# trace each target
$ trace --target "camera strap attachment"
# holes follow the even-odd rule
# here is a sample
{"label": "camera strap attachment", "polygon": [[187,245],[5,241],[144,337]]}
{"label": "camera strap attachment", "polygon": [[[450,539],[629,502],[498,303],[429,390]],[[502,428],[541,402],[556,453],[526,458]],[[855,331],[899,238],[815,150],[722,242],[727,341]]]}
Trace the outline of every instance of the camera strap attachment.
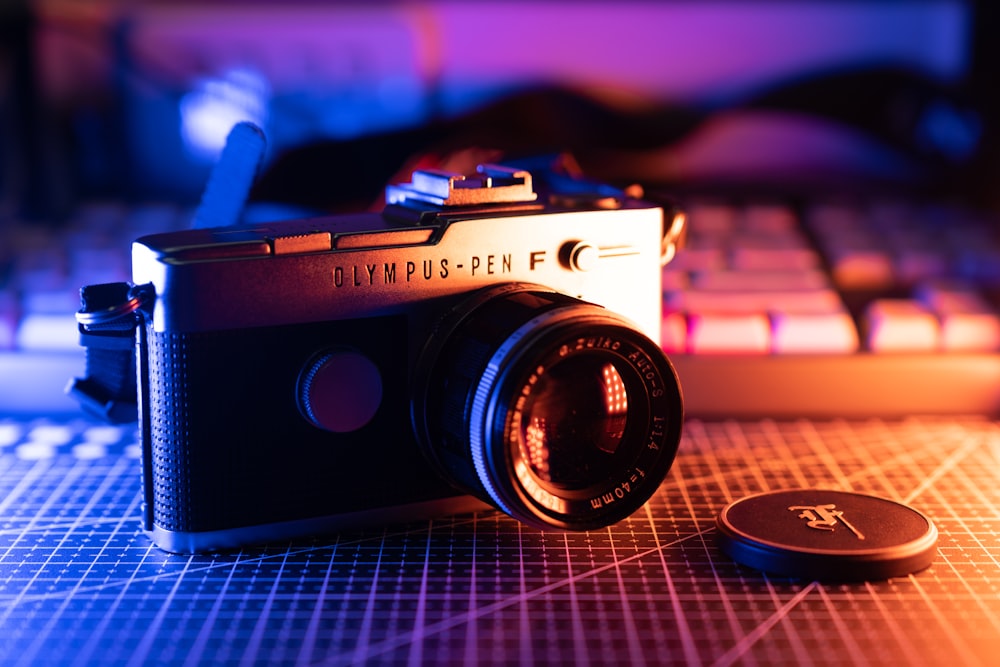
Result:
{"label": "camera strap attachment", "polygon": [[[72,378],[65,391],[80,403],[85,412],[107,422],[119,424],[137,421],[138,413],[137,337],[137,329],[152,316],[155,294],[153,284],[135,285],[126,281],[85,286],[80,290],[81,308],[76,314],[81,344],[85,349],[86,357],[85,378]],[[193,221],[193,228],[234,225],[239,222],[249,192],[262,162],[266,146],[263,130],[249,122],[240,122],[232,128],[219,161],[215,167]]]}
{"label": "camera strap attachment", "polygon": [[138,286],[123,282],[85,286],[80,290],[81,308],[76,314],[81,344],[85,349],[86,357],[85,377],[71,380],[66,391],[80,403],[86,413],[111,423],[126,423],[136,421],[138,412],[136,361],[136,332],[142,322],[151,315],[154,296],[152,284]]}

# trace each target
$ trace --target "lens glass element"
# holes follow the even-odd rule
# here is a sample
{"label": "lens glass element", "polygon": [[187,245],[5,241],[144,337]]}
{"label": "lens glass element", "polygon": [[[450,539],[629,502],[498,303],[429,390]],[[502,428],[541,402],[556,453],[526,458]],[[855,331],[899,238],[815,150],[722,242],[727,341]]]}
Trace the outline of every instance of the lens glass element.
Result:
{"label": "lens glass element", "polygon": [[623,439],[628,419],[628,397],[624,381],[613,363],[606,356],[582,355],[563,360],[533,375],[533,382],[525,388],[527,393],[520,415],[520,441],[521,455],[532,473],[540,482],[562,490],[576,490],[591,486],[607,478],[612,469],[611,462]]}

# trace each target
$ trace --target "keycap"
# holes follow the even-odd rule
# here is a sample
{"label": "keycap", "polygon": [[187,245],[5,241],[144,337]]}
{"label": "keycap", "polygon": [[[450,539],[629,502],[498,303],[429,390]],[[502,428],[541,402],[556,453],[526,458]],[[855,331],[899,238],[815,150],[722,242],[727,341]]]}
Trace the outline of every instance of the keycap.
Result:
{"label": "keycap", "polygon": [[832,279],[835,285],[843,289],[884,289],[893,285],[895,276],[891,257],[887,252],[874,247],[858,246],[840,246],[829,249],[828,256]]}
{"label": "keycap", "polygon": [[739,209],[735,206],[721,202],[706,201],[690,201],[686,207],[690,228],[701,233],[719,232],[724,233],[730,233],[736,226],[739,215]]}
{"label": "keycap", "polygon": [[794,212],[789,206],[779,203],[761,203],[748,203],[743,210],[742,227],[748,230],[758,232],[764,232],[772,234],[798,234],[797,219]]}
{"label": "keycap", "polygon": [[907,285],[911,285],[922,280],[947,277],[953,260],[940,248],[933,248],[915,245],[897,247],[892,255],[893,271],[897,282]]}
{"label": "keycap", "polygon": [[1000,349],[1000,316],[974,288],[959,283],[925,283],[915,290],[915,296],[922,305],[936,314],[940,329],[940,345],[942,350],[950,352],[961,352],[992,351]]}
{"label": "keycap", "polygon": [[772,352],[782,354],[850,354],[858,351],[860,343],[854,319],[845,309],[826,313],[781,312],[771,314],[771,338]]}
{"label": "keycap", "polygon": [[770,325],[767,316],[761,312],[752,312],[740,314],[730,313],[707,312],[690,314],[688,320],[687,352],[693,354],[716,353],[747,353],[762,354],[770,352]]}
{"label": "keycap", "polygon": [[820,266],[821,262],[819,254],[814,250],[804,247],[788,247],[784,248],[764,247],[735,247],[730,252],[730,265],[733,269],[744,270],[797,270],[808,271]]}
{"label": "keycap", "polygon": [[696,272],[690,276],[690,288],[696,290],[745,292],[779,292],[813,290],[821,290],[829,287],[829,281],[822,271],[814,269],[806,270],[770,270],[744,271],[736,270]]}
{"label": "keycap", "polygon": [[765,314],[772,311],[795,312],[831,312],[843,308],[843,303],[838,293],[832,289],[764,291],[741,291],[699,290],[691,289],[686,291],[667,293],[664,298],[665,307],[669,310],[691,313]]}
{"label": "keycap", "polygon": [[939,328],[936,316],[917,301],[909,299],[876,299],[869,304],[865,311],[864,318],[868,349],[877,352],[930,352],[938,349],[939,339]]}
{"label": "keycap", "polygon": [[870,222],[864,211],[859,208],[845,205],[830,204],[813,206],[806,214],[805,221],[808,227],[813,230],[829,266],[833,283],[843,289],[877,289],[892,286],[894,278],[892,259],[880,237],[870,228]]}

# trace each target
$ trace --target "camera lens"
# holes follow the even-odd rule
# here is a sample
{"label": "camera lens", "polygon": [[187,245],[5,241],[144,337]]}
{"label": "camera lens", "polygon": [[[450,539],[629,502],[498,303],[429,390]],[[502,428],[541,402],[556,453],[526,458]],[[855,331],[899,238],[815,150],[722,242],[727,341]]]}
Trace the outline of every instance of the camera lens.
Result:
{"label": "camera lens", "polygon": [[517,455],[524,459],[528,471],[539,480],[556,489],[571,490],[585,488],[601,481],[611,465],[625,435],[625,428],[628,423],[628,391],[614,364],[605,360],[598,354],[589,358],[557,362],[526,391],[524,404],[517,415],[516,437],[519,447]]}
{"label": "camera lens", "polygon": [[606,526],[630,515],[654,493],[670,468],[679,443],[682,414],[681,394],[674,370],[658,346],[624,318],[608,310],[538,286],[507,283],[481,291],[451,311],[432,336],[419,364],[414,395],[414,422],[425,453],[448,480],[519,519],[535,526],[585,530]]}

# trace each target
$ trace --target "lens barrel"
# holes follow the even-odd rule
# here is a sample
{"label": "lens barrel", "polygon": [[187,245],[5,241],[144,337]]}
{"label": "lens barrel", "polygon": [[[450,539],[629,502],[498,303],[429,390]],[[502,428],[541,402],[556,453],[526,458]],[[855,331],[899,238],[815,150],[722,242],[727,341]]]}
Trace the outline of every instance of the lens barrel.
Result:
{"label": "lens barrel", "polygon": [[424,453],[449,481],[526,523],[545,528],[587,530],[607,526],[632,514],[656,491],[671,466],[679,444],[683,410],[681,392],[674,369],[660,348],[625,318],[603,308],[539,286],[510,283],[482,290],[450,312],[432,336],[418,366],[412,414]]}

